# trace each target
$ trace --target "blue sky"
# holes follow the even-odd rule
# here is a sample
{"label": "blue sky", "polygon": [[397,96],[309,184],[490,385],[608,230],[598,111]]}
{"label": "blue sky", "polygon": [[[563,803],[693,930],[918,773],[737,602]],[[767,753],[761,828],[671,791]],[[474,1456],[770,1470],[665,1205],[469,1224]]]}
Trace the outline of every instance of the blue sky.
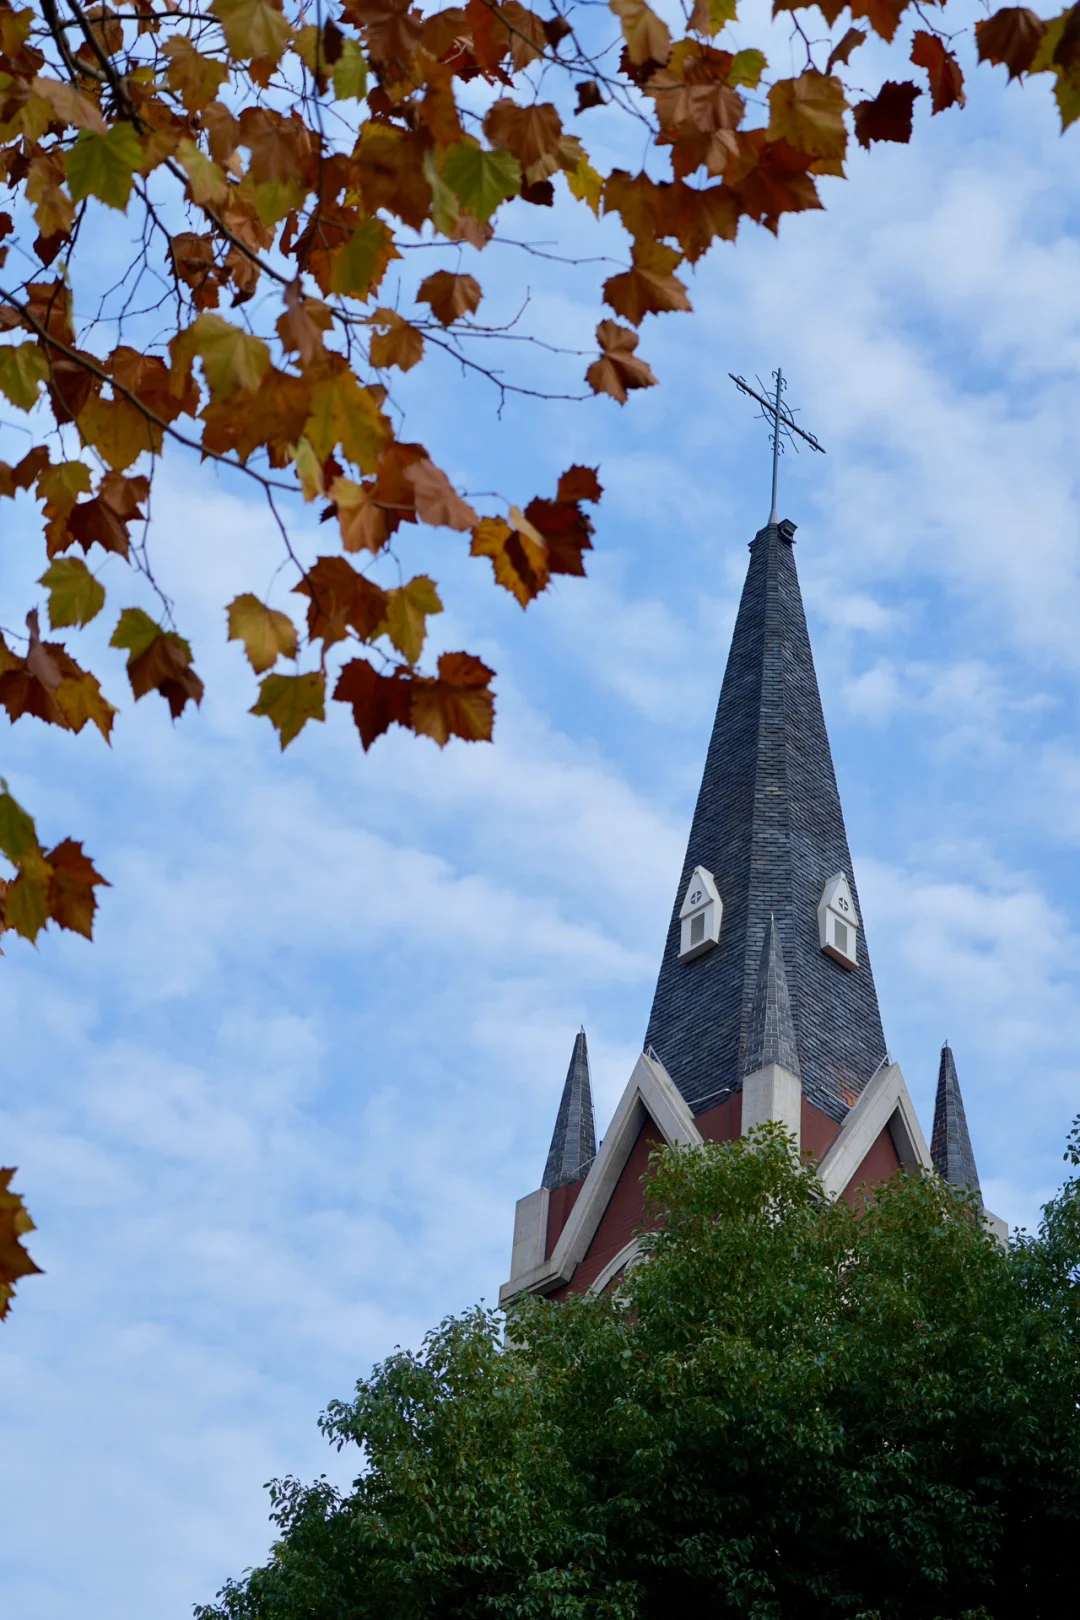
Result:
{"label": "blue sky", "polygon": [[[278,555],[264,512],[246,491],[182,462],[158,474],[154,552],[208,687],[203,709],[174,728],[156,697],[125,709],[112,750],[25,722],[3,733],[4,772],[48,836],[81,835],[110,878],[93,947],[67,936],[9,945],[0,967],[0,1149],[39,1222],[32,1249],[48,1275],[26,1281],[0,1338],[4,1487],[0,1527],[6,1611],[23,1620],[178,1620],[269,1546],[264,1482],[277,1473],[349,1475],[314,1429],[318,1410],[397,1344],[414,1344],[441,1314],[494,1295],[507,1270],[514,1200],[537,1184],[576,1027],[586,1024],[603,1126],[639,1049],[751,536],[768,512],[765,431],[726,377],[785,367],[795,401],[829,453],[784,464],[782,511],[799,523],[797,554],[887,1035],[928,1128],[940,1041],[953,1042],[988,1203],[1013,1223],[1030,1222],[1060,1179],[1063,1136],[1080,1102],[1080,840],[1078,426],[1080,222],[1074,183],[1076,132],[1062,139],[1043,84],[1010,91],[983,69],[968,113],[920,119],[916,145],[852,156],[850,183],[824,187],[829,209],[713,252],[691,279],[695,315],[646,320],[641,347],[663,384],[620,411],[611,402],[495,407],[490,391],[446,373],[400,390],[411,428],[464,486],[519,497],[549,490],[570,461],[599,462],[605,490],[588,581],[564,580],[524,616],[446,530],[409,539],[408,561],[446,586],[437,645],[480,651],[500,672],[496,746],[436,748],[396,734],[363,757],[344,712],[310,728],[282,759],[269,726],[246,715],[254,685],[237,646],[224,643],[222,605],[240,589],[265,589]],[[481,261],[491,311],[512,311],[530,283],[536,314],[570,347],[590,347],[598,266],[543,275],[538,262],[507,247]],[[40,569],[31,509],[5,507],[4,622],[19,622]],[[522,207],[519,235],[617,254],[618,233]],[[107,692],[124,697],[120,656],[100,654]]]}

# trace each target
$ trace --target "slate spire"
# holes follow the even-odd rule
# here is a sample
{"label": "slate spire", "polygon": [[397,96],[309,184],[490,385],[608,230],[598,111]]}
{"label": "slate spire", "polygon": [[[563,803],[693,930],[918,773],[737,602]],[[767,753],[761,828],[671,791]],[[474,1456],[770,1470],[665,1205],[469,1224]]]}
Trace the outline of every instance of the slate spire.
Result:
{"label": "slate spire", "polygon": [[[787,521],[766,525],[750,544],[750,560],[646,1036],[694,1112],[700,1113],[739,1089],[746,1068],[761,960],[772,917],[786,974],[790,1013],[806,1099],[840,1122],[882,1060],[886,1047],[864,933],[860,928],[858,967],[850,970],[821,951],[817,910],[827,880],[842,871],[850,886],[859,924],[862,920],[793,554],[794,525]],[[718,946],[692,960],[680,961],[679,909],[695,865],[712,872],[724,907]]]}
{"label": "slate spire", "polygon": [[797,1045],[782,950],[774,918],[771,916],[763,945],[742,1066],[743,1077],[753,1074],[772,1064],[778,1064],[797,1077],[800,1073]]}
{"label": "slate spire", "polygon": [[586,1037],[583,1027],[576,1038],[563,1090],[552,1140],[541,1184],[549,1190],[580,1180],[585,1174],[596,1153],[596,1144]]}
{"label": "slate spire", "polygon": [[981,1198],[981,1190],[953,1054],[946,1041],[941,1053],[931,1144],[931,1156],[935,1168],[944,1180],[957,1187],[970,1187]]}

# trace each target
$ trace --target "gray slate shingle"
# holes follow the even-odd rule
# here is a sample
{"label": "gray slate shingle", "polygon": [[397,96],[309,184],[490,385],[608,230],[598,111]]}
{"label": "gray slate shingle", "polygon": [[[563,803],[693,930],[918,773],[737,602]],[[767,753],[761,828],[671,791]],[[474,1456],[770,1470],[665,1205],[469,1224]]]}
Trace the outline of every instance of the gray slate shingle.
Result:
{"label": "gray slate shingle", "polygon": [[931,1144],[931,1157],[935,1168],[944,1179],[954,1186],[971,1188],[981,1198],[981,1190],[954,1059],[947,1041],[941,1052]]}
{"label": "gray slate shingle", "polygon": [[586,1036],[583,1028],[576,1038],[564,1086],[548,1157],[541,1184],[544,1188],[552,1189],[581,1180],[596,1153],[596,1143]]}
{"label": "gray slate shingle", "polygon": [[[816,909],[825,883],[837,870],[846,873],[858,909],[858,898],[793,555],[793,524],[766,525],[755,538],[662,961],[646,1037],[695,1113],[712,1106],[741,1087],[761,955],[772,915],[782,950],[805,1096],[839,1123],[886,1052],[865,934],[860,930],[858,969],[847,970],[820,951]],[[691,962],[679,962],[679,907],[695,864],[714,873],[724,907],[719,945]]]}
{"label": "gray slate shingle", "polygon": [[797,1077],[800,1073],[797,1043],[782,951],[774,918],[770,917],[769,927],[764,941],[751,1013],[742,1070],[743,1077],[756,1073],[770,1064],[778,1064]]}

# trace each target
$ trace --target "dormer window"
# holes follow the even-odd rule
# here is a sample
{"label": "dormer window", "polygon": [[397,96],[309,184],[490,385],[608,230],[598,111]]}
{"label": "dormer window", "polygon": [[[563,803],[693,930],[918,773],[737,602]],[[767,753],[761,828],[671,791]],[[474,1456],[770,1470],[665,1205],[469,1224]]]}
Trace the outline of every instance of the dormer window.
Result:
{"label": "dormer window", "polygon": [[694,869],[680,912],[680,960],[690,960],[711,949],[718,943],[723,909],[721,900],[712,874],[700,866]]}
{"label": "dormer window", "polygon": [[846,968],[854,968],[858,965],[857,938],[859,923],[851,890],[843,872],[836,874],[826,883],[818,906],[819,940],[822,951]]}

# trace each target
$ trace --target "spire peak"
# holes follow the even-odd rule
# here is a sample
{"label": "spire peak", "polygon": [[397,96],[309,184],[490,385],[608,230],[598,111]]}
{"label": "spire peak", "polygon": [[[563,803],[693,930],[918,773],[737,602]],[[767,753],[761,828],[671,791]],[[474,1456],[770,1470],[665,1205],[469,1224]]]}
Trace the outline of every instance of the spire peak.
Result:
{"label": "spire peak", "polygon": [[946,1040],[941,1051],[931,1144],[931,1157],[935,1168],[944,1180],[957,1187],[968,1187],[981,1198],[981,1190],[953,1053]]}
{"label": "spire peak", "polygon": [[576,1036],[541,1185],[550,1190],[580,1180],[596,1154],[596,1143],[586,1036],[583,1025]]}
{"label": "spire peak", "polygon": [[[791,408],[782,399],[787,385],[781,369],[777,368],[773,375],[775,391],[772,397],[767,396],[759,378],[757,391],[740,376],[729,372],[730,378],[739,390],[757,402],[762,408],[760,415],[770,423],[770,441],[772,448],[772,493],[769,526],[780,526],[778,516],[778,487],[779,459],[788,442],[798,449],[796,435],[818,452],[826,453],[814,435],[796,424]],[[791,525],[792,535],[795,526]]]}
{"label": "spire peak", "polygon": [[[783,971],[790,1028],[806,1100],[841,1124],[886,1049],[864,930],[860,931],[858,956],[837,960],[820,939],[818,909],[831,875],[844,873],[856,918],[860,908],[803,608],[794,551],[778,523],[762,528],[753,544],[644,1045],[661,1051],[666,1069],[696,1115],[716,1106],[741,1087],[763,961],[768,980],[770,935],[775,929],[772,1005],[779,1016],[779,973]],[[713,949],[692,958],[681,954],[680,908],[692,874],[699,867],[711,874],[724,911]]]}

